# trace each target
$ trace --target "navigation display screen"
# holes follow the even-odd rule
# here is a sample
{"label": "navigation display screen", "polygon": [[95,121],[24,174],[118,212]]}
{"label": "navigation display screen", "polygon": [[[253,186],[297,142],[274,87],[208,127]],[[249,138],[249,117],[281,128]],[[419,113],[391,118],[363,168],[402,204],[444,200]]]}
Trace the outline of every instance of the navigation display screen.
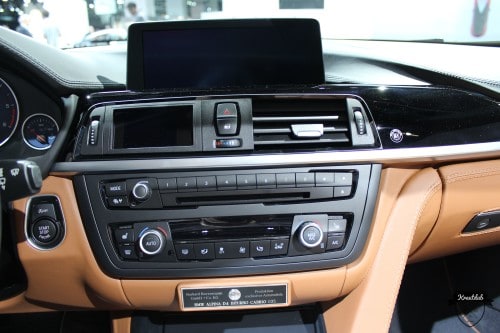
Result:
{"label": "navigation display screen", "polygon": [[115,109],[113,113],[114,133],[114,149],[141,148],[188,146],[193,146],[193,106],[169,106],[167,107],[135,108],[119,109]]}
{"label": "navigation display screen", "polygon": [[324,73],[321,41],[318,22],[310,19],[271,19],[267,20],[230,20],[142,23],[132,25],[129,30],[127,85],[129,89],[136,90],[191,88],[205,89],[216,88],[287,85],[307,85],[324,83]]}

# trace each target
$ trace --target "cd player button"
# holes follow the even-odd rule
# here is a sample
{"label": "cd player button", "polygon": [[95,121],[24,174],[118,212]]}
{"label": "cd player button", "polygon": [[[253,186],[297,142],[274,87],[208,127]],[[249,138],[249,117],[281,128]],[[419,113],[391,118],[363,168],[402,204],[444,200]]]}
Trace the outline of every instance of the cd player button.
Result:
{"label": "cd player button", "polygon": [[214,176],[207,176],[203,177],[197,177],[197,187],[198,191],[205,191],[216,190],[216,177]]}
{"label": "cd player button", "polygon": [[296,173],[296,181],[297,187],[314,187],[315,185],[315,174],[313,173]]}
{"label": "cd player button", "polygon": [[166,179],[158,179],[159,189],[162,192],[177,192],[177,179],[175,178],[168,178]]}
{"label": "cd player button", "polygon": [[181,178],[177,178],[177,183],[178,191],[181,192],[189,192],[196,191],[197,187],[196,186],[196,177],[185,177]]}
{"label": "cd player button", "polygon": [[105,184],[105,192],[107,196],[120,196],[127,195],[126,187],[126,183],[124,182],[113,182],[115,183],[111,183]]}
{"label": "cd player button", "polygon": [[175,244],[175,249],[178,261],[179,260],[194,260],[195,256],[193,244],[177,244],[176,246]]}
{"label": "cd player button", "polygon": [[333,250],[341,248],[343,246],[345,235],[346,234],[342,233],[340,234],[335,234],[328,236],[327,241],[327,245],[326,250]]}
{"label": "cd player button", "polygon": [[199,260],[210,260],[215,259],[214,247],[214,243],[200,243],[198,244],[194,244],[194,246],[195,258]]}
{"label": "cd player button", "polygon": [[334,186],[334,173],[315,173],[316,186],[321,187],[329,187]]}
{"label": "cd player button", "polygon": [[257,174],[257,188],[276,188],[276,175],[274,174]]}
{"label": "cd player button", "polygon": [[296,186],[295,179],[295,174],[293,173],[286,173],[282,174],[276,174],[277,186],[279,188],[291,187],[295,187]]}
{"label": "cd player button", "polygon": [[269,256],[270,252],[270,240],[260,240],[258,241],[251,241],[250,244],[250,256],[253,257],[260,257]]}
{"label": "cd player button", "polygon": [[334,190],[334,198],[339,198],[346,197],[350,196],[351,192],[351,187],[349,186],[344,186],[340,187],[335,187]]}
{"label": "cd player button", "polygon": [[236,188],[236,176],[234,175],[229,175],[225,176],[218,176],[216,177],[218,190],[235,190]]}
{"label": "cd player button", "polygon": [[353,178],[352,173],[344,172],[336,172],[335,175],[335,186],[351,186],[353,182]]}
{"label": "cd player button", "polygon": [[255,189],[257,184],[256,178],[256,174],[248,174],[244,175],[237,175],[237,185],[238,189]]}
{"label": "cd player button", "polygon": [[270,253],[268,253],[272,256],[277,255],[286,255],[287,253],[289,240],[284,238],[282,239],[276,239],[270,240]]}
{"label": "cd player button", "polygon": [[128,199],[127,196],[117,196],[115,197],[109,197],[107,200],[109,208],[110,207],[128,207],[129,205]]}

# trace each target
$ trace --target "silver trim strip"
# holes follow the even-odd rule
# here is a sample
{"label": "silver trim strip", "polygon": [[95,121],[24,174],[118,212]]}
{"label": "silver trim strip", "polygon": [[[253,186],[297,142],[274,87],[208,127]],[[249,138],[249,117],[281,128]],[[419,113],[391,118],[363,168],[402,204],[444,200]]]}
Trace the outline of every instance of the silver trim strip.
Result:
{"label": "silver trim strip", "polygon": [[102,172],[123,171],[136,171],[186,169],[241,168],[264,167],[309,166],[324,164],[357,163],[380,163],[385,165],[398,164],[414,164],[446,162],[500,157],[500,142],[485,143],[445,146],[422,148],[380,149],[326,152],[254,155],[236,156],[222,156],[158,159],[125,160],[67,162],[55,163],[51,174],[66,173]]}

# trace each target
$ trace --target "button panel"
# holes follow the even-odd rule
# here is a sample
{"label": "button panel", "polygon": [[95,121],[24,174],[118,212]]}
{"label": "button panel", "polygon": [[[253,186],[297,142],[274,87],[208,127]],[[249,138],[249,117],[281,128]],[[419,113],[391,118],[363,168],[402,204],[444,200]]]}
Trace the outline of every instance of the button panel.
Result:
{"label": "button panel", "polygon": [[288,238],[277,238],[279,239],[245,240],[241,241],[219,242],[187,243],[177,244],[175,245],[177,260],[205,260],[255,258],[261,258],[266,257],[287,255],[289,240]]}
{"label": "button panel", "polygon": [[[232,223],[224,224],[224,218],[216,218],[210,219],[218,222],[216,227],[209,230],[200,222],[195,223],[191,220],[187,221],[171,221],[114,225],[111,230],[116,250],[121,259],[127,261],[162,261],[179,262],[220,260],[224,259],[241,260],[250,258],[257,259],[307,255],[340,250],[345,244],[352,216],[348,215],[322,214],[314,215],[283,215],[277,219],[273,215],[262,217],[249,224],[244,223],[243,229],[235,229]],[[241,217],[244,222],[247,217]],[[270,234],[274,230],[274,237]],[[226,235],[221,239],[221,234]]]}
{"label": "button panel", "polygon": [[[201,156],[188,168],[176,168],[177,162],[173,160],[162,168],[148,171],[131,170],[127,172],[118,171],[99,174],[81,174],[74,177],[75,188],[88,237],[95,248],[96,258],[108,274],[121,278],[196,278],[202,276],[216,277],[282,273],[335,268],[351,263],[362,253],[364,244],[369,234],[380,176],[381,165],[309,165],[305,167],[253,167],[253,157],[249,156],[245,165],[230,165],[231,154],[225,154],[224,161],[228,162],[216,168],[205,167]],[[157,254],[148,254],[140,248],[139,240],[144,229],[164,230],[164,246]],[[119,198],[119,195],[106,195],[105,184],[125,182],[129,207],[109,207],[107,198]],[[134,201],[131,191],[136,184],[147,180],[152,193],[149,199],[142,202]],[[304,235],[312,239],[305,245],[300,242],[300,226],[309,221],[318,225],[322,233],[306,229]],[[186,179],[192,179],[192,191],[179,191],[179,184]],[[149,253],[156,253],[157,238],[144,240],[153,247],[143,246]],[[341,188],[347,197],[334,197],[335,188]],[[207,246],[202,254],[200,246]],[[211,146],[211,140],[203,143]],[[127,235],[127,229],[134,232]],[[227,186],[234,189],[222,189]]]}
{"label": "button panel", "polygon": [[[192,195],[197,196],[196,192],[226,192],[231,191],[232,194],[244,195],[250,193],[255,199],[260,197],[258,190],[272,191],[276,191],[276,200],[279,200],[279,193],[286,193],[291,190],[294,194],[300,189],[307,191],[317,191],[317,197],[309,196],[311,200],[343,200],[351,198],[355,193],[357,173],[354,169],[345,171],[335,171],[266,173],[216,174],[201,175],[197,174],[187,176],[158,178],[130,179],[118,181],[103,182],[102,188],[105,195],[105,205],[111,209],[152,209],[182,205],[177,198]],[[142,186],[146,184],[152,190],[141,200],[137,199],[138,186]],[[201,195],[210,197],[209,193]],[[252,193],[247,191],[257,191]]]}

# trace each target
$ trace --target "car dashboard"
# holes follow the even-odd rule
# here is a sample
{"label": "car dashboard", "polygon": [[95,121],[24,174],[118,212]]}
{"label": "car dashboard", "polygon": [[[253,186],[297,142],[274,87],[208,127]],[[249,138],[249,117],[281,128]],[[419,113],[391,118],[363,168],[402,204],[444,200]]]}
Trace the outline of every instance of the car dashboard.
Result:
{"label": "car dashboard", "polygon": [[[385,77],[378,82],[376,73],[368,81],[248,88],[125,90],[123,50],[115,52],[107,48],[94,58],[90,50],[65,52],[47,47],[2,29],[0,44],[0,100],[9,103],[0,111],[1,159],[34,161],[40,166],[43,183],[39,192],[4,205],[2,255],[10,255],[14,263],[6,268],[20,273],[6,274],[0,313],[18,313],[81,309],[111,311],[114,332],[129,332],[134,311],[195,312],[219,318],[221,311],[255,313],[312,307],[322,318],[324,331],[387,331],[405,265],[500,243],[500,203],[496,194],[500,181],[500,108],[497,92],[454,77],[447,84],[421,69],[367,60],[365,55],[356,60]],[[0,177],[4,198],[15,170],[4,168]],[[400,84],[401,77],[411,80],[412,84]],[[345,61],[346,55],[327,54]]]}

